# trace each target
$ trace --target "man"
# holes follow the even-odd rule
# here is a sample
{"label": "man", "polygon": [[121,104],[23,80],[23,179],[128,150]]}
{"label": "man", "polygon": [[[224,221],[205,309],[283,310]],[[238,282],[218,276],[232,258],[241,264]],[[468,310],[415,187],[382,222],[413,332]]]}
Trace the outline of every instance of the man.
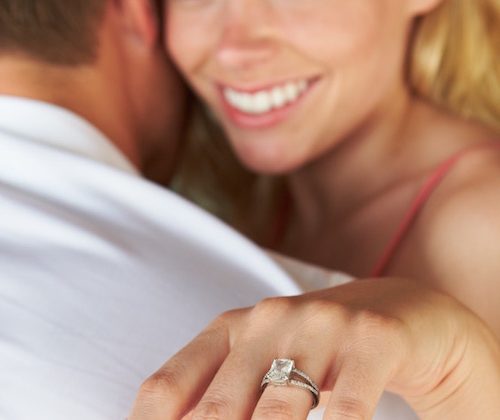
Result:
{"label": "man", "polygon": [[164,184],[170,177],[186,111],[184,90],[163,52],[154,6],[147,0],[1,0],[0,5],[0,419],[30,419],[117,419],[126,417],[141,382],[221,311],[251,304],[268,294],[295,293],[299,289],[252,245],[208,215],[139,175],[148,171]]}

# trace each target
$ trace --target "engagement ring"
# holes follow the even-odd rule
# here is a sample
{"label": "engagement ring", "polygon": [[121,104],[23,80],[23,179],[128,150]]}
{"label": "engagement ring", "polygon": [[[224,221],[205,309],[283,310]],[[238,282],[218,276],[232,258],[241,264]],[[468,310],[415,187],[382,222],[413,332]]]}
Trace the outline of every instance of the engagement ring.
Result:
{"label": "engagement ring", "polygon": [[272,364],[271,368],[263,378],[261,385],[261,389],[263,392],[267,385],[284,386],[292,385],[309,391],[312,395],[313,401],[311,409],[312,409],[318,406],[320,395],[319,388],[313,380],[306,374],[302,371],[295,368],[295,361],[288,359],[275,359]]}

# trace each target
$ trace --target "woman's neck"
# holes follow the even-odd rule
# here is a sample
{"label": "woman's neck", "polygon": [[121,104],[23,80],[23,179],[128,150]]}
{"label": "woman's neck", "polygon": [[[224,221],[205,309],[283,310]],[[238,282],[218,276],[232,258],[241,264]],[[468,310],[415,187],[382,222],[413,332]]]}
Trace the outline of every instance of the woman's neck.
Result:
{"label": "woman's neck", "polygon": [[400,95],[396,101],[368,118],[357,130],[342,140],[329,152],[289,176],[289,188],[294,199],[296,216],[310,229],[323,226],[325,219],[343,219],[372,197],[387,187],[393,178],[393,174],[399,165],[401,154],[408,154],[408,138],[409,128],[412,124],[414,110],[417,106],[416,102],[406,95]]}

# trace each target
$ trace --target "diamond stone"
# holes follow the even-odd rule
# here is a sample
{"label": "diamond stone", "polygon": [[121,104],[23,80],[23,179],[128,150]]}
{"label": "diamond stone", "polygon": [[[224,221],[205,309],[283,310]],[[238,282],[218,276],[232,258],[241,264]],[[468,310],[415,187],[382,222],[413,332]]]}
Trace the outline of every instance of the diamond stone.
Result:
{"label": "diamond stone", "polygon": [[272,364],[271,368],[267,375],[268,378],[274,383],[281,384],[285,384],[289,381],[291,373],[294,367],[294,361],[287,359],[275,359]]}

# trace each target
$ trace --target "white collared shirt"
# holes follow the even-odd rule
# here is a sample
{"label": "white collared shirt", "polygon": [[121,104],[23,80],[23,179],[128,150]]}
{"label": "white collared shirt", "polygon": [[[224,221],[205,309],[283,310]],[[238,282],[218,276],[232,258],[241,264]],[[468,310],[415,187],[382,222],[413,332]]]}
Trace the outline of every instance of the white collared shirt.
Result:
{"label": "white collared shirt", "polygon": [[12,97],[0,97],[0,418],[8,420],[75,420],[124,419],[142,381],[221,312],[236,307],[251,305],[269,295],[298,293],[298,287],[257,248],[217,220],[173,194],[143,179],[121,153],[94,127],[69,111],[44,103]]}

